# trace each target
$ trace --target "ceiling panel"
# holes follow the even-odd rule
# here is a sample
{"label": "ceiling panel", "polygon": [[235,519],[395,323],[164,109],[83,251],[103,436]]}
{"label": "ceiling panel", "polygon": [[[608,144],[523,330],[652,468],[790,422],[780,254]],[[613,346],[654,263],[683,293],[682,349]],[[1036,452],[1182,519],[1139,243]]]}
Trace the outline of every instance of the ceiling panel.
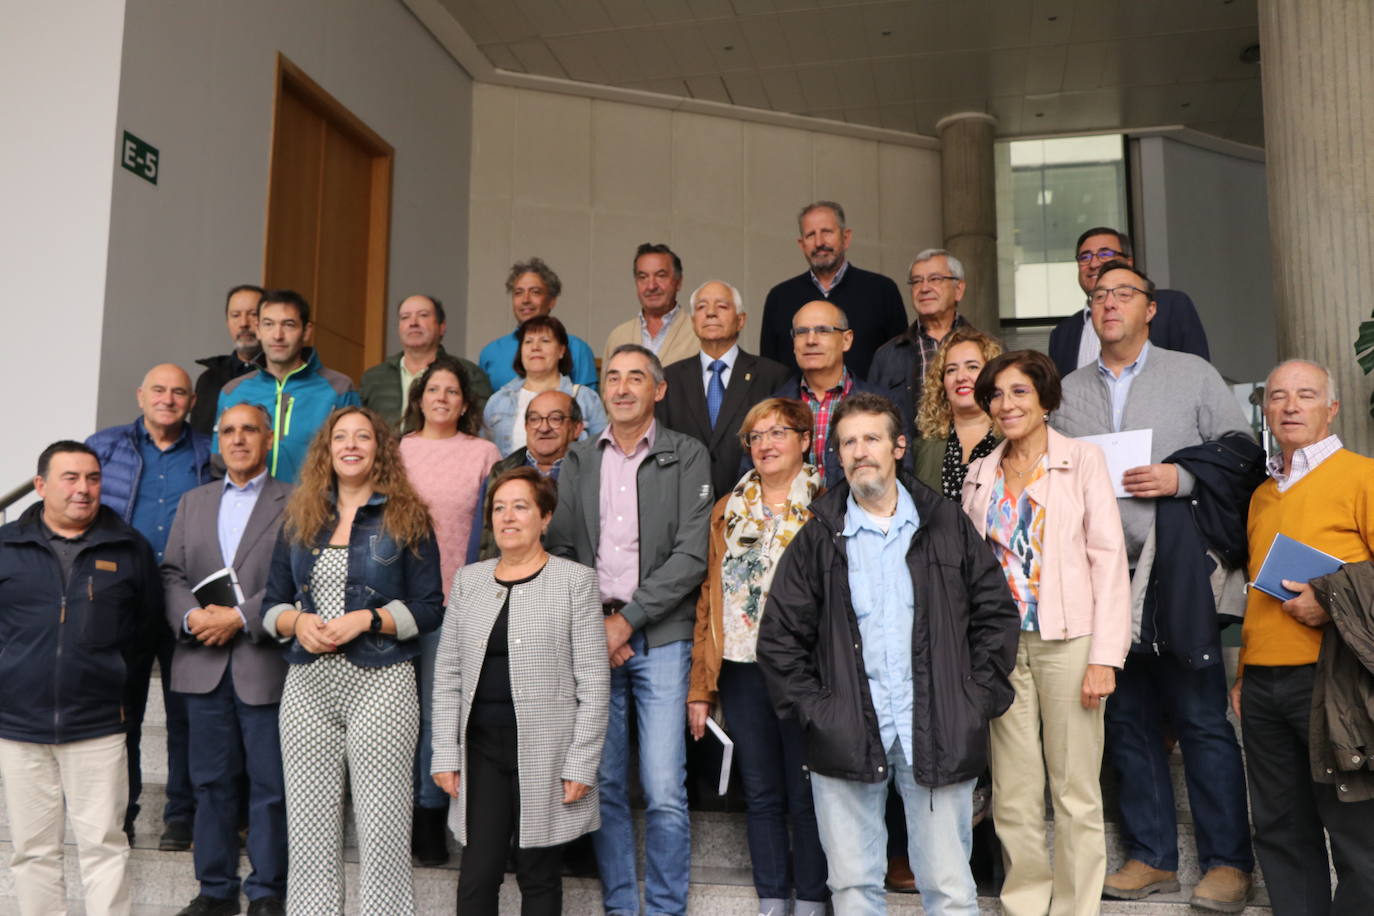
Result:
{"label": "ceiling panel", "polygon": [[513,43],[509,46],[510,50],[523,64],[526,72],[541,75],[562,78],[570,78],[571,74],[566,71],[544,41],[531,40]]}

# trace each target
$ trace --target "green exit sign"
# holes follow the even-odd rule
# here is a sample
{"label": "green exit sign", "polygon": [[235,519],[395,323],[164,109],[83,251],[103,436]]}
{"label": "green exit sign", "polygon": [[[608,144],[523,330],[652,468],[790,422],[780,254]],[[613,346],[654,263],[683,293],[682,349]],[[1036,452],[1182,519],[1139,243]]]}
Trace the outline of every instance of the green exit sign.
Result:
{"label": "green exit sign", "polygon": [[121,164],[126,169],[156,185],[159,167],[159,150],[125,130],[121,151]]}

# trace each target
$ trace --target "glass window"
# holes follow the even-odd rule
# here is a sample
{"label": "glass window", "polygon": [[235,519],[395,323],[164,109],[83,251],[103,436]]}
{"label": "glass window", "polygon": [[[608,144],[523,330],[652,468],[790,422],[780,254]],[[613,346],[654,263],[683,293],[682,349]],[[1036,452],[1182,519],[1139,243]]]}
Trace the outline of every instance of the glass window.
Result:
{"label": "glass window", "polygon": [[999,142],[995,147],[998,235],[1000,315],[1005,319],[1056,318],[1082,308],[1084,299],[1077,283],[1075,242],[1082,231],[1098,225],[1129,229],[1123,134]]}

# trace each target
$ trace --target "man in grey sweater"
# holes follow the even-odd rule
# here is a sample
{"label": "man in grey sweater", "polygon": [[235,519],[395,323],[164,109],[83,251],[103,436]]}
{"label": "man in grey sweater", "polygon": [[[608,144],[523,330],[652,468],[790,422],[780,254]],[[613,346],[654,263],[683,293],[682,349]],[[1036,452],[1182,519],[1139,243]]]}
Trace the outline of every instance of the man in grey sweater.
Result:
{"label": "man in grey sweater", "polygon": [[[1249,836],[1243,767],[1233,728],[1226,719],[1227,683],[1219,657],[1191,664],[1156,647],[1151,616],[1145,614],[1106,713],[1107,752],[1119,775],[1121,816],[1128,862],[1105,880],[1104,896],[1129,900],[1177,890],[1177,830],[1163,724],[1167,718],[1181,746],[1203,878],[1192,894],[1193,906],[1227,912],[1238,911],[1249,897],[1253,859]],[[1202,358],[1150,345],[1149,328],[1156,309],[1153,283],[1133,265],[1118,260],[1103,266],[1091,295],[1091,319],[1102,346],[1099,360],[1073,372],[1063,380],[1063,401],[1051,424],[1063,434],[1078,436],[1151,429],[1151,463],[1125,471],[1122,483],[1129,496],[1118,501],[1133,576],[1154,530],[1157,500],[1192,497],[1196,480],[1184,467],[1163,460],[1177,451],[1236,432],[1249,435],[1249,426],[1238,403],[1217,371]],[[1161,608],[1159,613],[1216,614],[1209,594],[1194,608]]]}

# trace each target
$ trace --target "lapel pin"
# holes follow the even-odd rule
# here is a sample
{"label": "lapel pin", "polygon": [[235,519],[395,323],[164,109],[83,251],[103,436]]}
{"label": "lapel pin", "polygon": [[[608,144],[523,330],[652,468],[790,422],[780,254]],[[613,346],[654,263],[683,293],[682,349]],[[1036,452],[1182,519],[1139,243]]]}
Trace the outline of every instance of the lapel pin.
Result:
{"label": "lapel pin", "polygon": [[744,379],[747,382],[751,380],[752,378],[752,374],[747,372],[746,373]]}

